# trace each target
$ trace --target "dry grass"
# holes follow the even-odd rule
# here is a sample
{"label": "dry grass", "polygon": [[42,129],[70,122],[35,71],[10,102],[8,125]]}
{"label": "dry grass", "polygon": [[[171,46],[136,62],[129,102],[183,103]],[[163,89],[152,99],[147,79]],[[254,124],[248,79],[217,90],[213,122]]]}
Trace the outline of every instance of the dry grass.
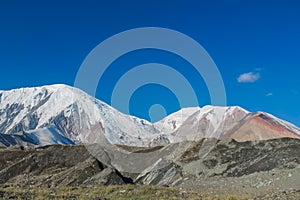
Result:
{"label": "dry grass", "polygon": [[72,187],[50,188],[19,189],[8,187],[10,188],[0,188],[0,199],[35,199],[39,200],[46,199],[58,199],[56,200],[65,199],[97,199],[102,200],[106,199],[113,200],[156,200],[180,199],[203,200],[234,200],[247,199],[246,197],[236,196],[217,196],[201,194],[193,192],[181,191],[178,189],[165,187],[153,186],[146,186],[126,185],[124,186],[108,186],[86,187]]}

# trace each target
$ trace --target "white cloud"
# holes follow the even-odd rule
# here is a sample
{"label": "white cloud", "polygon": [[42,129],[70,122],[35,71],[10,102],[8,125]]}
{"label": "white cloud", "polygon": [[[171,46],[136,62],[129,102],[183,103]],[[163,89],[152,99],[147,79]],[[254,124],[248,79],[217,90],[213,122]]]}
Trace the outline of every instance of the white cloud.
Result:
{"label": "white cloud", "polygon": [[266,96],[268,97],[273,96],[273,93],[267,93]]}
{"label": "white cloud", "polygon": [[241,83],[253,83],[257,81],[260,77],[260,73],[257,73],[250,72],[242,74],[237,78],[237,80],[240,84]]}

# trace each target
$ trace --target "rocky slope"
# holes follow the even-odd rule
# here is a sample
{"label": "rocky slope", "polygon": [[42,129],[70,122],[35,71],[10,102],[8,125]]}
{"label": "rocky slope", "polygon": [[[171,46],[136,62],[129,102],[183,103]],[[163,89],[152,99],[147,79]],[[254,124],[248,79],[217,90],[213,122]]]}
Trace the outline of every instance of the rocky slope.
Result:
{"label": "rocky slope", "polygon": [[[106,159],[99,160],[92,156],[88,150],[82,145],[58,145],[42,147],[28,147],[24,148],[14,147],[0,149],[0,188],[27,188],[48,187],[53,188],[65,186],[77,187],[79,186],[92,187],[96,185],[127,184],[158,185],[166,187],[174,187],[186,192],[196,191],[203,194],[226,195],[243,195],[250,198],[265,198],[268,194],[271,198],[275,190],[280,194],[289,193],[293,191],[294,199],[299,196],[300,184],[300,139],[282,138],[268,141],[246,142],[239,142],[229,139],[215,141],[209,140],[215,144],[209,153],[204,156],[201,153],[205,143],[204,139],[198,141],[175,144],[170,144],[165,146],[148,148],[120,146],[118,151],[113,150],[116,146],[107,147],[102,153],[98,147],[99,154],[106,155]],[[130,156],[121,160],[119,154],[121,150],[130,154],[134,154],[135,162],[132,166],[136,166],[134,170],[128,170],[131,164]]]}
{"label": "rocky slope", "polygon": [[1,168],[0,175],[0,185],[12,185],[16,187],[44,186],[48,187],[65,186],[77,186],[84,183],[89,184],[101,184],[105,185],[112,184],[121,184],[130,183],[120,174],[114,169],[105,166],[90,155],[84,146],[65,146],[56,145],[52,146],[49,146],[37,148],[28,147],[28,148],[13,147],[1,149],[1,153],[0,158],[1,162],[0,167]]}

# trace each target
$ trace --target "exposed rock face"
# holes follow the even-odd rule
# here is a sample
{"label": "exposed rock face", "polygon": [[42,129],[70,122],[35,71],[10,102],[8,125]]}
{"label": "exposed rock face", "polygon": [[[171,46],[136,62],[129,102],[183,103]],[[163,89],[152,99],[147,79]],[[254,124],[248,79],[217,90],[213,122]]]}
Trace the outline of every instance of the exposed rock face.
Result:
{"label": "exposed rock face", "polygon": [[133,183],[132,179],[124,177],[116,170],[112,168],[109,167],[102,170],[102,171],[96,174],[82,183],[85,185],[93,185],[91,186],[98,185],[118,185],[127,184],[131,184]]}
{"label": "exposed rock face", "polygon": [[158,167],[158,163],[155,163],[154,165],[149,168],[145,170],[136,178],[135,183],[139,183],[147,185],[153,185],[170,186],[174,186],[178,181],[182,179],[181,171],[179,166],[174,163],[170,163],[167,165],[162,166],[164,167]]}
{"label": "exposed rock face", "polygon": [[[199,175],[235,177],[238,177],[258,172],[269,171],[275,169],[285,169],[287,166],[300,165],[300,157],[299,159],[300,151],[300,140],[295,140],[286,138],[274,140],[255,142],[248,142],[240,143],[230,138],[217,142],[216,145],[206,157],[200,159],[191,155],[192,159],[181,159],[180,161],[185,163],[184,168],[187,172],[196,176]],[[189,149],[186,153],[190,152],[193,154]],[[197,144],[193,146],[197,146]]]}
{"label": "exposed rock face", "polygon": [[[183,188],[206,191],[215,193],[234,194],[238,192],[242,194],[247,193],[255,196],[264,195],[268,192],[279,189],[284,191],[288,189],[299,190],[300,172],[300,140],[296,139],[285,138],[266,141],[248,142],[241,143],[229,138],[221,141],[216,141],[204,139],[198,141],[175,144],[170,144],[166,146],[146,148],[123,146],[112,146],[92,148],[104,157],[99,160],[95,159],[83,145],[72,145],[68,146],[58,145],[35,148],[31,147],[13,147],[0,149],[0,186],[34,187],[78,186],[83,185],[89,186],[98,185],[125,184],[129,183],[134,184],[157,185]],[[206,155],[201,154],[204,145],[211,144],[216,144]],[[127,152],[127,157],[121,154],[121,150]],[[132,167],[136,168],[130,171]]]}
{"label": "exposed rock face", "polygon": [[125,184],[129,179],[124,178],[119,172],[104,165],[96,159],[91,156],[84,146],[65,146],[56,145],[52,146],[48,146],[39,148],[23,148],[17,147],[5,148],[0,150],[0,169],[1,167],[0,176],[0,185],[15,185],[20,187],[39,186],[55,187],[58,186],[78,186],[84,183],[87,184],[101,184],[105,185],[112,184]]}
{"label": "exposed rock face", "polygon": [[274,117],[261,112],[251,114],[246,117],[238,124],[233,128],[220,137],[223,138],[230,137],[238,141],[247,141],[262,140],[266,140],[287,137],[292,138],[296,138],[300,139],[300,137],[297,130],[295,131],[293,126],[288,126],[280,120],[275,120]]}

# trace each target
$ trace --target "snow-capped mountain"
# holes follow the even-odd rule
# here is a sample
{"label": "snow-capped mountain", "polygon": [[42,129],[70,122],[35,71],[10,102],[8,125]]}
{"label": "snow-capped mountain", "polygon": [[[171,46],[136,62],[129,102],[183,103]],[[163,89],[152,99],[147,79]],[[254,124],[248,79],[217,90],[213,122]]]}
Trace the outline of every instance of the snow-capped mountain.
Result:
{"label": "snow-capped mountain", "polygon": [[0,133],[5,134],[13,134],[21,132],[46,128],[53,126],[65,137],[75,142],[94,142],[95,138],[99,142],[104,142],[131,145],[144,146],[149,137],[158,132],[152,124],[145,120],[123,114],[101,101],[93,98],[81,90],[68,86],[59,84],[47,86],[30,88],[24,88],[7,91],[1,91],[0,96]]}
{"label": "snow-capped mountain", "polygon": [[[202,108],[199,108],[184,120],[178,128],[169,131],[168,139],[172,143],[187,140],[196,140],[202,138],[217,138],[221,139],[229,137],[241,142],[257,140],[267,140],[285,137],[294,138],[300,138],[300,129],[292,124],[267,113],[263,112],[250,113],[249,111],[237,106],[224,107],[214,106],[206,106]],[[172,121],[172,115],[167,117],[168,121]],[[164,119],[158,123],[162,123],[166,120]],[[176,120],[176,112],[174,118]]]}
{"label": "snow-capped mountain", "polygon": [[285,137],[292,138],[296,138],[300,139],[300,129],[294,125],[290,123],[283,120],[279,119],[272,115],[264,112],[258,112],[254,113],[250,113],[245,117],[231,129],[227,130],[221,135],[221,139],[223,138],[230,137],[238,141],[241,141],[264,140],[280,138]]}
{"label": "snow-capped mountain", "polygon": [[200,138],[208,138],[212,137],[219,138],[231,137],[239,141],[258,140],[263,140],[281,137],[289,137],[300,138],[300,128],[266,113],[250,113],[242,108],[235,106],[229,107],[207,106],[203,107],[185,108],[168,116],[160,121],[152,124],[146,120],[123,114],[105,103],[90,96],[84,92],[76,88],[60,84],[47,86],[30,88],[24,88],[7,91],[0,91],[0,143],[5,146],[12,144],[24,144],[21,142],[37,145],[43,145],[59,143],[67,144],[76,143],[107,143],[128,145],[135,146],[145,146],[179,142],[186,140],[194,140]]}
{"label": "snow-capped mountain", "polygon": [[222,134],[231,129],[237,124],[246,116],[250,113],[249,112],[239,107],[235,106],[229,107],[209,106],[205,106],[192,114],[183,122],[179,128],[172,132],[170,138],[171,142],[179,142],[183,140],[193,140],[203,138],[220,138]]}
{"label": "snow-capped mountain", "polygon": [[167,133],[165,134],[171,133],[177,130],[182,124],[186,119],[196,112],[200,110],[200,107],[191,107],[187,108],[184,108],[176,112],[171,114],[159,121],[153,124],[161,133]]}

